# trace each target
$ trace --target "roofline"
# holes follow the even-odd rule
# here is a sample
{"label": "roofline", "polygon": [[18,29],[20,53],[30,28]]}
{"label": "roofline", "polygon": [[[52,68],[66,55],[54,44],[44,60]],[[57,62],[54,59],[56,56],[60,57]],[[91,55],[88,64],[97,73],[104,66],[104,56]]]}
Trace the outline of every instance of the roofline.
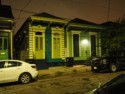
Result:
{"label": "roofline", "polygon": [[1,31],[8,32],[12,32],[13,30],[1,29],[0,28],[0,33]]}
{"label": "roofline", "polygon": [[71,24],[71,22],[68,26],[68,27],[72,26],[77,27],[86,28],[90,27],[89,28],[91,27],[92,28],[105,29],[104,27],[100,26],[93,25],[85,24]]}
{"label": "roofline", "polygon": [[68,23],[68,21],[67,20],[59,19],[52,18],[42,17],[34,16],[30,16],[31,20],[41,20],[51,22],[57,22],[64,23]]}
{"label": "roofline", "polygon": [[14,20],[15,19],[11,18],[0,17],[0,21],[3,21],[14,22]]}

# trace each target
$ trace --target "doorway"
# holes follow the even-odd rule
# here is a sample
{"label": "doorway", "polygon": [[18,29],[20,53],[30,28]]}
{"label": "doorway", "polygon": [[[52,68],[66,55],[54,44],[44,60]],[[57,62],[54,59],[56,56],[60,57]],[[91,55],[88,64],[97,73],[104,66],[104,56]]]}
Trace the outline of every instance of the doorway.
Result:
{"label": "doorway", "polygon": [[42,32],[36,32],[35,35],[35,58],[38,59],[43,59],[43,36]]}
{"label": "doorway", "polygon": [[8,37],[0,37],[0,60],[3,59],[8,59],[9,57],[9,53],[8,50],[9,52],[8,47]]}

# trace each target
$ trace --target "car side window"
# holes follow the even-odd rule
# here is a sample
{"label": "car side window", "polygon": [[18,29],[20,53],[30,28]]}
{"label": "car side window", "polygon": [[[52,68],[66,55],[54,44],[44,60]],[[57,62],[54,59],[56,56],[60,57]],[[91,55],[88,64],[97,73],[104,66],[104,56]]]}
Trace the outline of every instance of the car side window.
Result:
{"label": "car side window", "polygon": [[21,66],[21,63],[19,62],[9,61],[8,64],[7,68],[8,67],[14,67]]}
{"label": "car side window", "polygon": [[125,53],[121,52],[120,56],[124,56],[124,54]]}
{"label": "car side window", "polygon": [[5,62],[3,61],[1,62],[0,63],[0,68],[4,68]]}

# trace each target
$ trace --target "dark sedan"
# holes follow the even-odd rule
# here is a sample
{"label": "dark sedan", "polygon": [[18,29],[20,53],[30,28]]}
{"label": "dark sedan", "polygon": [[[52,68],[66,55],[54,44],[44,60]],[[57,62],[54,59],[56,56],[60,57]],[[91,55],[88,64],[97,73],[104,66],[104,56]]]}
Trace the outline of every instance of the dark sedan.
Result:
{"label": "dark sedan", "polygon": [[105,70],[110,70],[111,72],[115,72],[119,70],[120,69],[121,69],[125,68],[125,52],[123,51],[115,51],[114,54],[111,54],[107,56],[97,57],[95,57],[91,59],[91,67],[92,71],[97,72]]}

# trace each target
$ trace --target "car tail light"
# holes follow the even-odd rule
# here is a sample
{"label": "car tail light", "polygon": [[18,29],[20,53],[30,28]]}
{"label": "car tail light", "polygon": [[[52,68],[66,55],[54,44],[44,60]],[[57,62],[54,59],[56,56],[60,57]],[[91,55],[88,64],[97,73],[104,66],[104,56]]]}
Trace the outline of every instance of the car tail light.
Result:
{"label": "car tail light", "polygon": [[31,65],[31,67],[36,69],[36,66],[35,65]]}

